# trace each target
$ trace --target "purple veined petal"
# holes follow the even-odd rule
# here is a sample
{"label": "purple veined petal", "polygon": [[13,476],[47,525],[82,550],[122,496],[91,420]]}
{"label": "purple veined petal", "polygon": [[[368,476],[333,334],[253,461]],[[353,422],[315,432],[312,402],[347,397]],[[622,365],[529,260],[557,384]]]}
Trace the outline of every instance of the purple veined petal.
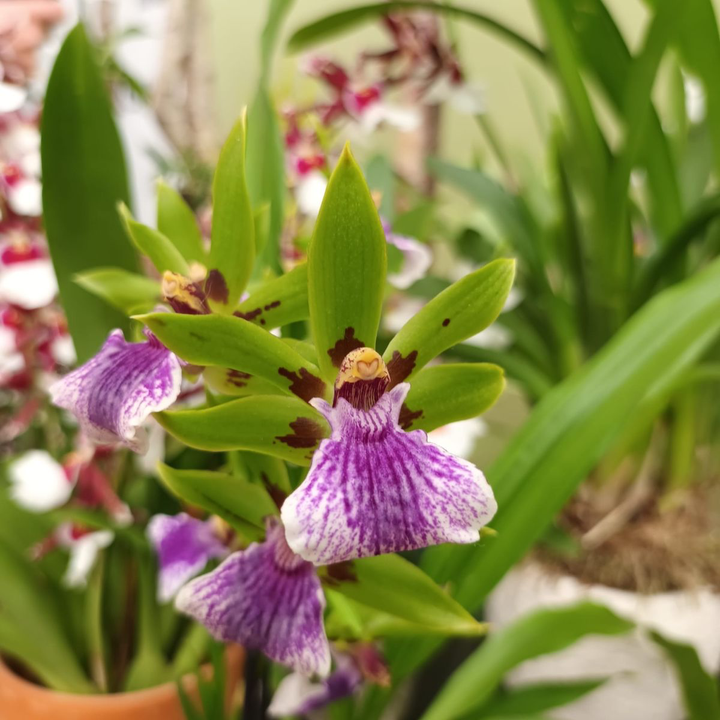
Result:
{"label": "purple veined petal", "polygon": [[147,451],[147,437],[140,427],[151,413],[165,410],[176,400],[181,388],[181,366],[178,358],[153,338],[144,343],[127,343],[119,329],[111,333],[98,354],[86,363],[51,386],[50,393],[54,404],[73,413],[91,440],[100,443],[122,443],[139,453]]}
{"label": "purple veined petal", "polygon": [[56,461],[50,454],[42,450],[30,450],[12,462],[8,468],[8,478],[10,482],[10,495],[15,502],[23,508],[32,512],[46,512],[64,505],[69,499],[73,491],[75,483],[68,476],[61,464]]}
{"label": "purple veined petal", "polygon": [[305,675],[327,675],[330,668],[330,650],[323,623],[325,599],[315,568],[292,552],[285,541],[284,529],[277,519],[268,520],[267,538],[263,543],[250,545],[246,550],[234,553],[214,571],[192,581],[181,589],[176,599],[176,608],[206,626],[216,640],[236,642],[250,649],[260,650],[271,659]]}
{"label": "purple veined petal", "polygon": [[394,286],[400,289],[406,289],[425,276],[433,261],[433,256],[429,247],[413,238],[386,231],[387,242],[398,248],[403,256],[403,265],[399,272],[388,275],[388,281]]}
{"label": "purple veined petal", "polygon": [[304,716],[333,702],[351,696],[362,684],[362,676],[355,663],[350,657],[336,654],[337,666],[334,672],[326,679],[316,682],[299,673],[292,673],[285,677],[279,684],[268,709],[268,713],[271,717]]}
{"label": "purple veined petal", "polygon": [[203,570],[208,561],[213,558],[223,558],[229,553],[213,530],[212,521],[202,521],[183,513],[174,516],[164,515],[155,515],[148,524],[147,535],[158,556],[159,567],[158,590],[158,600],[162,603],[167,602],[173,598],[184,584]]}
{"label": "purple veined petal", "polygon": [[317,565],[331,564],[351,559],[419,548],[447,542],[466,544],[479,540],[479,531],[495,514],[497,507],[492,491],[479,469],[429,442],[424,431],[403,432],[398,425],[399,412],[411,385],[402,383],[383,396],[370,411],[357,410],[341,398],[333,408],[323,400],[315,399],[310,402],[327,418],[332,430],[331,438],[323,440],[313,457],[311,468],[304,482],[284,502],[281,512],[289,547],[306,560]]}

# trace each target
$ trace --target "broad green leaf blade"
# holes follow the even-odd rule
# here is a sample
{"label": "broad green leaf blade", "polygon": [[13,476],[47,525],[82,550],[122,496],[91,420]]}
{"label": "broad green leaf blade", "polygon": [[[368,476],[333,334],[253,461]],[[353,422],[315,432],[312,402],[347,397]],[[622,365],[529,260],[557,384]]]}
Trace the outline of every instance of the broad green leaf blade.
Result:
{"label": "broad green leaf blade", "polygon": [[[332,566],[328,572],[332,588],[355,601],[439,633],[480,635],[485,633],[487,626],[477,621],[449,595],[416,566],[398,555],[390,554],[369,558],[365,558],[337,566]],[[342,572],[332,572],[332,567],[340,568]]]}
{"label": "broad green leaf blade", "polygon": [[607,679],[598,679],[556,683],[525,685],[501,692],[482,707],[480,711],[483,717],[504,717],[510,720],[528,713],[536,713],[562,706],[575,701],[594,691],[605,683]]}
{"label": "broad green leaf blade", "polygon": [[196,261],[204,264],[207,262],[200,230],[193,212],[179,193],[160,179],[157,184],[157,225],[159,232],[171,241],[187,262]]}
{"label": "broad green leaf blade", "polygon": [[634,627],[632,623],[616,616],[607,608],[589,603],[582,603],[568,608],[537,611],[494,633],[456,670],[423,716],[421,720],[452,720],[462,717],[487,701],[499,686],[505,673],[528,659],[564,649],[583,637],[592,634],[612,635],[625,633]]}
{"label": "broad green leaf blade", "polygon": [[161,301],[160,285],[157,281],[138,274],[115,268],[99,268],[78,273],[75,277],[75,282],[92,294],[101,298],[111,305],[128,315],[144,310],[148,310]]}
{"label": "broad green leaf blade", "polygon": [[0,649],[27,663],[52,689],[68,692],[87,693],[95,690],[85,675],[68,640],[62,631],[59,610],[52,601],[47,582],[28,561],[5,544],[0,541],[0,573],[3,579],[0,585]]}
{"label": "broad green leaf blade", "polygon": [[320,379],[318,369],[280,339],[257,326],[238,318],[214,314],[206,315],[185,315],[165,313],[154,313],[135,318],[145,323],[164,345],[188,362],[200,366],[215,366],[229,368],[261,378],[276,386],[280,391],[296,395],[306,401],[316,397],[324,397],[328,391],[326,384]]}
{"label": "broad green leaf blade", "polygon": [[364,346],[374,348],[381,313],[387,262],[385,236],[373,201],[360,169],[346,146],[330,179],[315,228],[308,255],[308,291],[311,328],[318,352],[321,371],[327,380],[333,381],[344,356],[353,349]]}
{"label": "broad green leaf blade", "polygon": [[718,694],[717,679],[706,671],[699,659],[695,648],[690,645],[673,641],[656,632],[650,632],[652,639],[664,649],[674,664],[682,688],[685,707],[688,714],[687,720],[720,720],[720,700]]}
{"label": "broad green leaf blade", "polygon": [[206,510],[221,517],[242,534],[253,539],[260,539],[264,534],[264,517],[277,514],[277,507],[262,485],[250,482],[244,478],[206,470],[178,470],[162,463],[158,466],[160,477],[169,490],[183,501]]}
{"label": "broad green leaf blade", "polygon": [[299,465],[309,466],[313,451],[318,448],[319,441],[330,434],[325,419],[310,406],[296,398],[273,396],[259,396],[237,399],[212,408],[160,413],[155,414],[156,419],[171,434],[191,447],[211,451],[247,450],[288,460]]}
{"label": "broad green leaf blade", "polygon": [[127,330],[130,326],[126,318],[99,298],[95,298],[73,281],[76,273],[102,266],[111,266],[130,271],[138,270],[135,253],[125,237],[116,209],[118,201],[129,201],[126,172],[122,149],[101,73],[82,25],[78,25],[68,35],[58,56],[48,85],[42,116],[42,155],[44,220],[49,246],[58,280],[61,300],[80,363],[84,362],[98,350],[110,330],[117,327]]}
{"label": "broad green leaf blade", "polygon": [[221,150],[213,185],[213,216],[208,273],[206,289],[211,307],[221,312],[232,313],[252,273],[255,255],[254,218],[245,177],[245,120],[243,116],[235,125]]}
{"label": "broad green leaf blade", "polygon": [[425,1],[394,1],[375,3],[349,9],[324,17],[297,30],[287,43],[291,51],[300,51],[348,30],[361,23],[372,21],[389,13],[401,11],[425,10],[466,19],[488,28],[538,59],[544,59],[544,52],[530,41],[519,34],[490,17],[481,13],[447,3],[438,4]]}
{"label": "broad green leaf blade", "polygon": [[400,413],[400,424],[406,430],[422,429],[428,431],[450,423],[478,416],[492,406],[499,397],[506,385],[502,368],[491,364],[466,364],[446,364],[423,369],[413,378],[411,389]]}
{"label": "broad green leaf blade", "polygon": [[185,276],[189,276],[189,266],[180,252],[170,240],[161,233],[134,220],[127,206],[121,204],[119,208],[128,236],[137,249],[149,258],[160,275],[167,271],[178,273]]}
{"label": "broad green leaf blade", "polygon": [[223,395],[235,397],[244,397],[252,395],[280,395],[280,388],[264,379],[236,369],[210,366],[205,368],[202,374],[205,381],[212,391]]}
{"label": "broad green leaf blade", "polygon": [[492,323],[501,312],[513,282],[515,267],[514,260],[498,259],[459,280],[426,304],[398,333],[389,344],[383,357],[387,365],[393,386],[410,378],[430,361],[447,349],[478,333]]}
{"label": "broad green leaf blade", "polygon": [[265,282],[252,292],[249,298],[239,304],[236,310],[238,316],[248,321],[262,326],[268,330],[301,320],[307,319],[309,314],[308,303],[307,272],[307,265],[303,263],[287,273],[275,279]]}

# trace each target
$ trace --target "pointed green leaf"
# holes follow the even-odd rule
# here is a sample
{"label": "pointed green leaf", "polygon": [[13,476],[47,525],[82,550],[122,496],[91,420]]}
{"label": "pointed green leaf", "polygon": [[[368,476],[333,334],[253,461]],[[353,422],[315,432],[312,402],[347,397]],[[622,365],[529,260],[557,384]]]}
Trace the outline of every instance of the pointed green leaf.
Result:
{"label": "pointed green leaf", "polygon": [[424,306],[398,333],[391,341],[383,356],[388,368],[393,386],[410,378],[420,369],[445,350],[483,330],[495,320],[501,311],[513,282],[515,267],[514,260],[498,259],[463,278],[442,292]]}
{"label": "pointed green leaf", "polygon": [[196,261],[203,264],[207,262],[203,246],[202,236],[194,214],[180,194],[160,179],[157,184],[157,225],[159,232],[171,241],[187,262]]}
{"label": "pointed green leaf", "polygon": [[213,207],[212,238],[206,287],[209,302],[213,308],[226,313],[233,311],[251,275],[255,257],[254,218],[245,178],[245,121],[243,117],[236,123],[222,149],[215,175],[213,187]]}
{"label": "pointed green leaf", "polygon": [[128,236],[137,249],[149,258],[158,272],[162,275],[165,271],[171,271],[185,276],[189,276],[189,266],[180,252],[170,240],[161,233],[134,220],[127,206],[120,204],[119,211],[124,223]]}
{"label": "pointed green leaf", "polygon": [[239,477],[206,470],[178,470],[161,463],[158,467],[161,480],[173,494],[189,504],[199,507],[222,518],[243,535],[252,539],[260,539],[264,534],[264,518],[278,513],[278,509],[263,486]]}
{"label": "pointed green leaf", "polygon": [[653,640],[664,649],[674,664],[682,689],[685,707],[688,714],[687,720],[720,720],[720,700],[718,696],[718,690],[717,679],[706,671],[702,664],[694,647],[690,645],[673,641],[654,631],[650,633]]}
{"label": "pointed green leaf", "polygon": [[129,201],[126,172],[122,149],[101,72],[96,63],[94,50],[89,43],[82,25],[78,25],[69,33],[57,58],[47,89],[42,117],[42,151],[44,220],[49,246],[58,280],[61,300],[80,363],[94,354],[113,328],[129,329],[126,317],[73,282],[77,273],[101,266],[112,266],[130,271],[137,270],[136,255],[125,237],[115,208],[118,201]]}
{"label": "pointed green leaf", "polygon": [[469,634],[480,635],[486,632],[487,626],[477,621],[445,591],[416,566],[398,555],[390,554],[362,559],[332,567],[328,571],[330,587],[355,601],[438,633],[449,634]]}
{"label": "pointed green leaf", "polygon": [[128,315],[144,310],[149,310],[161,300],[160,285],[157,281],[138,274],[115,268],[99,268],[78,273],[75,277],[75,282],[92,294],[101,298],[111,305]]}
{"label": "pointed green leaf", "polygon": [[597,679],[552,683],[541,683],[522,686],[501,692],[481,708],[482,718],[505,718],[513,720],[519,716],[523,717],[528,713],[536,713],[562,706],[578,700],[602,686],[608,679]]}
{"label": "pointed green leaf", "polygon": [[330,179],[318,218],[308,255],[308,290],[311,326],[324,378],[334,381],[342,359],[349,351],[362,346],[374,347],[381,313],[387,263],[385,237],[374,203],[359,167],[346,147]]}
{"label": "pointed green leaf", "polygon": [[406,430],[422,429],[429,431],[447,424],[478,416],[492,406],[499,397],[506,385],[502,368],[491,364],[467,364],[445,364],[423,369],[413,378],[411,389],[400,413],[400,424]]}
{"label": "pointed green leaf", "polygon": [[191,447],[211,451],[247,450],[286,459],[299,465],[309,466],[313,450],[317,449],[321,439],[329,435],[329,429],[324,419],[310,406],[296,398],[275,396],[258,396],[234,400],[212,408],[158,413],[155,416],[159,423],[174,436]]}
{"label": "pointed green leaf", "polygon": [[244,397],[252,395],[275,395],[280,394],[280,388],[264,379],[236,369],[210,366],[203,371],[203,378],[212,391],[223,395],[235,397]]}
{"label": "pointed green leaf", "polygon": [[250,297],[239,304],[236,310],[236,314],[246,320],[262,326],[268,330],[301,320],[307,319],[309,314],[308,306],[307,265],[303,263],[287,273],[275,279],[267,281],[251,292]]}
{"label": "pointed green leaf", "polygon": [[486,702],[498,687],[507,672],[525,660],[564,649],[586,635],[594,634],[611,635],[627,633],[634,624],[615,615],[605,607],[587,602],[567,608],[537,611],[492,634],[453,674],[423,716],[421,720],[452,720],[463,717]]}
{"label": "pointed green leaf", "polygon": [[218,366],[248,373],[268,381],[284,392],[296,395],[306,401],[316,397],[323,397],[329,392],[326,384],[320,379],[318,369],[280,339],[257,326],[238,318],[219,315],[184,315],[164,313],[154,313],[135,317],[146,324],[164,345],[188,362],[200,366]]}

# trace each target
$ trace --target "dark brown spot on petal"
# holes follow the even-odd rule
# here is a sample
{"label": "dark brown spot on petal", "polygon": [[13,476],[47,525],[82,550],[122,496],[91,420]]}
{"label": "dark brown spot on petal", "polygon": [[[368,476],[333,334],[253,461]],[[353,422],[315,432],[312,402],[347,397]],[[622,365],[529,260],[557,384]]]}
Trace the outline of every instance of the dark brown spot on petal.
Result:
{"label": "dark brown spot on petal", "polygon": [[327,351],[331,359],[332,363],[335,367],[340,368],[343,360],[351,351],[365,346],[365,343],[354,337],[355,329],[348,326],[345,330],[344,337],[336,342],[335,346]]}
{"label": "dark brown spot on petal", "polygon": [[219,270],[213,268],[209,273],[205,283],[205,293],[208,298],[216,302],[227,304],[229,292],[225,278]]}
{"label": "dark brown spot on petal", "polygon": [[449,318],[445,318],[442,323],[443,328],[444,327],[447,327],[450,323],[451,319]]}
{"label": "dark brown spot on petal", "polygon": [[266,323],[266,320],[263,318],[260,319],[260,324],[263,325],[267,324]]}
{"label": "dark brown spot on petal", "polygon": [[289,388],[291,392],[302,399],[307,402],[313,398],[323,396],[325,391],[325,383],[319,378],[311,373],[305,368],[300,368],[299,372],[292,372],[285,368],[279,368],[278,373],[289,380],[291,384]]}
{"label": "dark brown spot on petal", "polygon": [[250,322],[254,320],[262,313],[262,308],[257,308],[253,310],[246,312],[242,312],[238,311],[234,312],[234,316],[235,316]]}
{"label": "dark brown spot on petal", "polygon": [[266,473],[261,473],[261,479],[271,498],[279,510],[281,508],[287,496],[287,494],[279,487],[271,482],[270,481]]}
{"label": "dark brown spot on petal", "polygon": [[405,380],[412,372],[415,367],[418,351],[414,350],[404,357],[400,352],[396,350],[387,364],[387,368],[390,376],[390,381],[389,390]]}
{"label": "dark brown spot on petal", "polygon": [[283,436],[276,436],[276,439],[293,448],[314,448],[320,439],[324,436],[322,427],[312,419],[304,417],[298,417],[296,420],[290,423],[290,427],[294,433]]}
{"label": "dark brown spot on petal", "polygon": [[422,417],[424,411],[420,410],[413,412],[404,402],[399,415],[399,425],[405,430],[409,429],[412,425],[414,421]]}
{"label": "dark brown spot on petal", "polygon": [[236,387],[241,388],[247,385],[246,381],[250,379],[252,375],[248,373],[233,369],[229,369],[227,372],[227,379],[228,383]]}
{"label": "dark brown spot on petal", "polygon": [[201,341],[205,341],[206,338],[205,338],[200,334],[193,331],[189,331],[189,335]]}
{"label": "dark brown spot on petal", "polygon": [[357,576],[354,570],[354,564],[350,561],[341,562],[329,565],[325,568],[325,577],[323,578],[326,585],[333,587],[337,587],[344,582],[357,582]]}
{"label": "dark brown spot on petal", "polygon": [[280,306],[281,305],[281,301],[280,300],[276,300],[264,306],[264,309],[267,311],[271,310]]}

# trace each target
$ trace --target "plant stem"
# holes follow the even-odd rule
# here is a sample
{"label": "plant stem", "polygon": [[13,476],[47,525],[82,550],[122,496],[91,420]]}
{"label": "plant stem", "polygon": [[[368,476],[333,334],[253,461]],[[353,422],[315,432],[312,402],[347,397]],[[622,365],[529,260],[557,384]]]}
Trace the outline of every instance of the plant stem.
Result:
{"label": "plant stem", "polygon": [[691,390],[687,390],[676,398],[672,404],[673,412],[673,422],[671,427],[670,446],[670,469],[667,486],[668,491],[686,488],[692,483],[694,459],[696,427],[696,415],[697,405],[695,393]]}
{"label": "plant stem", "polygon": [[210,636],[205,628],[201,625],[193,623],[186,632],[184,637],[175,656],[172,667],[173,673],[176,677],[181,677],[186,674],[196,670],[207,654],[210,641]]}
{"label": "plant stem", "polygon": [[267,665],[262,655],[256,651],[249,651],[246,658],[245,671],[245,694],[243,710],[243,720],[266,720],[267,680]]}
{"label": "plant stem", "polygon": [[104,553],[101,553],[92,572],[89,580],[86,598],[87,602],[87,637],[88,641],[90,674],[97,687],[103,692],[108,692],[108,683],[104,652],[102,597],[105,572],[104,571],[105,566]]}

